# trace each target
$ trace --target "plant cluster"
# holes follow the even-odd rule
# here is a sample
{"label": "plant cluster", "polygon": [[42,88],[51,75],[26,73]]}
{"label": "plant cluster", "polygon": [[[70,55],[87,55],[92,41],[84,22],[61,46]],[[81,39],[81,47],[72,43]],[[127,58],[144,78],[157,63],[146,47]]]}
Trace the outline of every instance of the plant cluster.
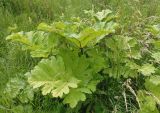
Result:
{"label": "plant cluster", "polygon": [[16,98],[23,103],[31,103],[34,99],[34,93],[36,93],[40,90],[43,95],[52,98],[57,98],[63,101],[63,103],[69,105],[72,109],[78,106],[83,107],[88,107],[85,112],[106,112],[102,109],[99,109],[93,105],[85,105],[85,102],[93,96],[91,95],[111,96],[102,89],[102,85],[109,87],[106,81],[113,80],[122,82],[122,93],[126,110],[127,113],[130,106],[126,103],[129,101],[126,95],[128,91],[133,98],[132,100],[140,113],[159,113],[160,97],[160,57],[160,25],[143,25],[143,27],[136,26],[134,32],[130,34],[123,32],[122,25],[117,21],[119,17],[110,10],[106,9],[96,13],[93,10],[85,12],[88,18],[84,18],[74,17],[67,21],[61,20],[51,24],[43,23],[39,24],[36,30],[28,32],[23,32],[13,33],[5,38],[19,44],[24,51],[28,51],[33,58],[41,60],[33,69],[22,76],[23,80],[18,80],[18,78],[14,78],[10,80],[4,92],[6,94],[15,94],[8,97],[15,99]]}

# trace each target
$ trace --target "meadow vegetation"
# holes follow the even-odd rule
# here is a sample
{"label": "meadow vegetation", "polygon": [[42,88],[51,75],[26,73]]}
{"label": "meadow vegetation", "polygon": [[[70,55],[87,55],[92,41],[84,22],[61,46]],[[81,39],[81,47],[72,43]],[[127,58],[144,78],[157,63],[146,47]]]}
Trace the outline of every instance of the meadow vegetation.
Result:
{"label": "meadow vegetation", "polygon": [[160,4],[160,0],[0,0],[0,87],[0,113],[159,113],[160,109]]}

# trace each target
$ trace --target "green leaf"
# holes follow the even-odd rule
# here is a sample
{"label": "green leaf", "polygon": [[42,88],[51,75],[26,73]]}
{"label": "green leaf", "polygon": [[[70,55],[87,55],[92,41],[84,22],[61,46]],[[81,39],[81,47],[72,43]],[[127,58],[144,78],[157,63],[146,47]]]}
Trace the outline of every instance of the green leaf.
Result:
{"label": "green leaf", "polygon": [[[39,30],[47,31],[57,34],[66,39],[70,41],[78,47],[81,48],[83,48],[89,45],[94,45],[104,38],[107,35],[111,33],[115,33],[115,29],[117,28],[118,24],[114,22],[108,22],[106,25],[106,22],[99,22],[94,25],[90,26],[86,26],[85,24],[87,23],[83,23],[83,21],[81,22],[55,22],[52,24],[50,26],[45,23],[41,23],[38,27]],[[105,11],[101,11],[106,14],[105,15],[104,17],[101,17],[102,19],[106,17],[107,15],[111,13],[111,11],[109,10],[103,10]],[[99,17],[101,14],[99,15],[98,13]]]}
{"label": "green leaf", "polygon": [[[150,91],[152,94],[153,95],[157,98],[156,100],[159,105],[160,103],[160,76],[156,75],[157,76],[151,76],[150,78],[146,79],[145,84],[146,89]],[[157,101],[157,99],[158,99],[158,100]]]}
{"label": "green leaf", "polygon": [[19,78],[11,78],[7,84],[6,83],[6,87],[4,93],[5,95],[10,97],[11,98],[15,98],[19,95],[20,91],[20,90],[24,89],[24,88],[26,84],[27,83],[23,82],[25,81]]}
{"label": "green leaf", "polygon": [[158,39],[157,41],[155,40],[151,43],[153,43],[155,49],[156,49],[160,50],[160,41]]}
{"label": "green leaf", "polygon": [[99,20],[100,21],[101,21],[107,17],[108,15],[112,13],[112,11],[108,9],[104,10],[100,11],[102,12],[98,12],[95,14],[95,18]]}
{"label": "green leaf", "polygon": [[96,90],[96,85],[101,81],[97,80],[96,80],[89,82],[89,84],[87,86],[87,88],[91,90],[93,92],[97,91]]}
{"label": "green leaf", "polygon": [[100,71],[106,67],[105,62],[106,64],[104,57],[103,57],[101,52],[95,48],[90,50],[89,49],[88,54],[90,58],[89,58],[93,67],[93,69],[95,72],[99,72]]}
{"label": "green leaf", "polygon": [[69,94],[65,97],[63,103],[68,103],[69,104],[71,108],[73,108],[77,105],[79,101],[85,101],[86,100],[86,96],[85,93],[88,94],[90,94],[96,90],[96,86],[98,82],[99,84],[99,81],[91,81],[87,86],[87,88],[82,88],[72,89]]}
{"label": "green leaf", "polygon": [[18,105],[16,106],[12,106],[12,112],[15,113],[32,113],[33,111],[33,109],[31,105]]}
{"label": "green leaf", "polygon": [[72,34],[68,35],[69,37],[67,39],[76,44],[79,48],[83,48],[83,47],[87,46],[88,43],[94,41],[96,39],[98,41],[104,38],[105,35],[109,34],[109,31],[107,34],[107,31],[103,30],[96,30],[92,28],[87,28],[83,29],[79,34]]}
{"label": "green leaf", "polygon": [[140,107],[142,108],[138,111],[141,113],[159,113],[157,107],[156,106],[156,102],[154,98],[154,97],[151,96],[146,94],[145,91],[141,90],[139,90],[138,93],[138,98],[140,102]]}
{"label": "green leaf", "polygon": [[87,28],[83,30],[79,35],[78,39],[80,40],[81,44],[81,46],[82,48],[86,46],[89,42],[94,42],[92,41],[96,40],[96,43],[100,41],[100,40],[104,38],[104,36],[109,35],[107,34],[111,33],[105,30],[95,30],[91,28]]}
{"label": "green leaf", "polygon": [[23,89],[24,90],[20,92],[18,96],[18,99],[23,103],[28,103],[28,102],[33,100],[34,96],[33,89],[28,85]]}
{"label": "green leaf", "polygon": [[22,105],[17,105],[19,106],[16,106],[12,109],[13,113],[23,113],[24,111],[24,109]]}
{"label": "green leaf", "polygon": [[75,79],[72,80],[71,77],[69,81],[65,81],[64,83],[64,81],[60,81],[60,80],[55,82],[55,85],[59,86],[55,89],[51,91],[53,97],[62,97],[64,93],[65,94],[68,94],[69,92],[69,88],[77,88],[78,86],[77,85],[79,82],[79,80]]}
{"label": "green leaf", "polygon": [[147,30],[151,32],[152,34],[158,36],[156,35],[160,34],[160,24],[158,24],[156,25],[148,26]]}
{"label": "green leaf", "polygon": [[43,86],[42,90],[42,94],[45,95],[49,93],[52,93],[52,96],[55,97],[62,97],[64,93],[65,94],[68,94],[71,87],[72,88],[76,88],[78,83],[79,83],[79,80],[71,76],[70,77],[66,71],[65,73],[65,69],[63,61],[61,57],[55,58],[56,57],[52,57],[49,61],[49,59],[45,59],[40,62],[35,68],[35,69],[31,71],[31,75],[29,79],[29,83],[34,87],[32,88],[37,88]]}
{"label": "green leaf", "polygon": [[54,29],[52,27],[45,23],[40,23],[37,28],[39,30],[41,30],[50,32]]}
{"label": "green leaf", "polygon": [[[57,57],[52,57],[49,59],[44,59],[30,72],[32,73],[27,73],[29,77],[28,81],[33,88],[41,88],[42,92],[43,95],[52,94],[52,97],[58,97],[63,98],[64,96],[65,103],[69,103],[71,107],[74,107],[80,100],[84,101],[85,94],[90,94],[96,90],[96,86],[100,81],[100,80],[97,76],[97,72],[94,71],[92,67],[91,69],[89,68],[93,66],[90,63],[90,59],[89,59],[84,56],[79,57],[77,52],[73,52],[68,50],[60,50],[60,54],[61,56],[58,55]],[[68,100],[71,98],[75,98],[77,99],[70,100]],[[74,96],[77,91],[76,95],[78,96]],[[65,99],[68,98],[70,98],[69,99]]]}
{"label": "green leaf", "polygon": [[151,64],[147,64],[149,63],[145,64],[144,65],[139,68],[141,69],[138,69],[140,73],[141,72],[144,76],[149,76],[154,73],[155,73],[156,68]]}
{"label": "green leaf", "polygon": [[25,50],[30,50],[31,56],[34,57],[48,57],[48,56],[53,50],[56,45],[57,41],[57,39],[56,39],[54,34],[52,33],[47,33],[40,31],[32,31],[30,32],[23,32],[15,33],[10,35],[5,39],[10,40],[20,43],[21,45],[22,43],[22,48]]}
{"label": "green leaf", "polygon": [[85,101],[86,99],[86,98],[85,94],[77,90],[71,90],[71,91],[65,98],[63,102],[63,103],[68,104],[69,104],[71,108],[74,108],[77,104],[79,101]]}
{"label": "green leaf", "polygon": [[32,44],[31,43],[29,39],[26,39],[28,38],[22,35],[25,33],[21,32],[18,32],[20,33],[14,33],[6,37],[6,40],[11,40],[22,43],[28,45]]}
{"label": "green leaf", "polygon": [[156,52],[152,53],[152,59],[153,57],[158,64],[160,61],[160,52]]}
{"label": "green leaf", "polygon": [[21,102],[23,103],[27,103],[33,100],[34,97],[33,90],[29,85],[30,84],[27,84],[25,80],[19,77],[14,77],[16,78],[11,78],[6,85],[6,87],[4,91],[4,94],[6,98],[13,99],[17,99]]}
{"label": "green leaf", "polygon": [[130,62],[127,62],[126,66],[130,67],[130,69],[136,70],[140,68],[140,66],[133,62],[129,61]]}
{"label": "green leaf", "polygon": [[149,80],[148,82],[150,82],[157,86],[158,85],[160,85],[160,76],[156,75],[158,76],[152,76]]}
{"label": "green leaf", "polygon": [[73,43],[78,47],[80,48],[81,47],[81,43],[77,38],[77,36],[74,36],[74,37],[70,35],[69,39],[68,37],[67,39],[71,41]]}
{"label": "green leaf", "polygon": [[132,48],[134,49],[131,49],[131,51],[128,55],[128,57],[135,58],[133,59],[138,59],[142,58],[140,50],[137,50],[136,48]]}

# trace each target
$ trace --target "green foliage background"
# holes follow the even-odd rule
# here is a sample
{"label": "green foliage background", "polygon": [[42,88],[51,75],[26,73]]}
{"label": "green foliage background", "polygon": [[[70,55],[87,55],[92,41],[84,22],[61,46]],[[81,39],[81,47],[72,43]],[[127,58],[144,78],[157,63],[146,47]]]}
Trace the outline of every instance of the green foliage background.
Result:
{"label": "green foliage background", "polygon": [[[67,20],[71,19],[73,17],[85,17],[84,10],[89,10],[94,9],[95,11],[99,11],[105,9],[110,9],[118,14],[118,22],[121,23],[121,33],[127,33],[127,35],[131,35],[137,37],[143,35],[143,24],[155,24],[160,22],[160,0],[0,0],[0,65],[0,113],[8,113],[12,112],[17,113],[21,113],[25,111],[27,113],[65,113],[63,112],[72,113],[81,113],[86,112],[90,113],[93,108],[95,113],[111,113],[109,112],[118,113],[136,113],[139,109],[134,95],[130,91],[126,91],[125,94],[128,101],[128,111],[126,111],[124,98],[123,94],[124,90],[123,84],[125,83],[125,79],[116,80],[109,77],[97,86],[99,90],[87,99],[83,106],[78,105],[76,108],[72,109],[67,105],[63,105],[61,99],[51,99],[50,96],[42,96],[41,91],[36,91],[33,101],[30,101],[24,97],[13,98],[14,95],[7,94],[3,95],[4,89],[8,88],[9,92],[13,92],[9,89],[12,88],[14,93],[15,92],[19,93],[20,92],[24,95],[22,90],[27,90],[28,84],[22,82],[27,80],[23,74],[32,69],[41,59],[35,59],[31,57],[28,51],[22,51],[18,43],[14,43],[6,41],[6,36],[13,32],[18,32],[22,30],[27,32],[33,30],[42,22],[50,23],[54,21],[62,19]],[[137,83],[132,86],[134,90],[145,87],[140,85],[145,82],[140,78],[133,81]],[[150,97],[146,98],[153,104],[155,104]],[[143,93],[139,92],[139,96],[143,96]],[[149,79],[146,85],[150,84]],[[22,100],[27,100],[24,102],[19,98],[23,98]],[[138,28],[137,32],[134,31]],[[31,91],[30,95],[33,95]],[[148,87],[152,90],[153,88]],[[141,112],[146,113],[146,111]],[[17,85],[17,87],[13,87]],[[156,86],[153,87],[156,88]]]}

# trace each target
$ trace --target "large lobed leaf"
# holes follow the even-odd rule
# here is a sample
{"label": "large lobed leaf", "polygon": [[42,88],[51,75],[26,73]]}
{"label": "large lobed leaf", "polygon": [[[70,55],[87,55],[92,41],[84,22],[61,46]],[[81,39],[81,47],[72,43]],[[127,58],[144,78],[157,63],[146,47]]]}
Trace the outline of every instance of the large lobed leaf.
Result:
{"label": "large lobed leaf", "polygon": [[155,73],[156,68],[151,64],[147,64],[149,63],[145,64],[138,69],[140,73],[141,72],[144,76],[149,76],[154,73]]}
{"label": "large lobed leaf", "polygon": [[[44,59],[29,73],[27,74],[30,76],[28,80],[30,84],[34,88],[41,88],[43,96],[44,95],[50,94],[54,97],[58,97],[63,98],[64,96],[64,103],[68,103],[71,107],[75,107],[79,101],[84,101],[86,97],[85,93],[86,94],[90,94],[90,93],[95,91],[97,83],[99,82],[99,80],[96,76],[97,76],[94,70],[90,69],[90,60],[87,60],[87,58],[83,56],[79,57],[75,54],[70,51],[62,51],[61,56],[53,57],[49,58],[51,59]],[[75,91],[76,93],[77,91],[76,96],[75,95]],[[69,99],[72,98],[72,100]]]}
{"label": "large lobed leaf", "polygon": [[26,50],[30,50],[31,56],[34,57],[48,57],[48,56],[52,51],[54,48],[56,44],[56,39],[54,35],[55,34],[49,33],[51,34],[47,33],[46,33],[42,31],[32,31],[28,32],[22,32],[14,33],[10,35],[5,39],[10,40],[11,40],[15,42],[17,42],[21,44],[22,44],[23,49]]}
{"label": "large lobed leaf", "polygon": [[65,70],[64,64],[62,58],[60,57],[54,58],[56,57],[52,57],[50,60],[46,59],[42,60],[35,68],[35,69],[31,71],[31,75],[32,75],[30,79],[29,78],[29,83],[35,88],[43,86],[42,91],[43,94],[45,95],[51,92],[53,97],[62,97],[64,93],[65,94],[68,94],[70,88],[76,88],[78,83],[79,83],[79,80],[69,75],[68,74]]}
{"label": "large lobed leaf", "polygon": [[[93,23],[88,23],[85,21],[73,21],[72,19],[72,22],[55,22],[50,25],[43,23],[39,24],[38,29],[39,30],[41,30],[47,32],[55,33],[70,41],[78,47],[81,48],[83,48],[90,45],[94,45],[104,38],[108,35],[114,33],[116,33],[115,32],[119,25],[113,19],[117,17],[113,15],[111,15],[113,12],[107,9],[108,10],[104,10],[101,12],[95,13],[94,16],[98,21],[96,21]],[[89,21],[91,20],[86,19]]]}

